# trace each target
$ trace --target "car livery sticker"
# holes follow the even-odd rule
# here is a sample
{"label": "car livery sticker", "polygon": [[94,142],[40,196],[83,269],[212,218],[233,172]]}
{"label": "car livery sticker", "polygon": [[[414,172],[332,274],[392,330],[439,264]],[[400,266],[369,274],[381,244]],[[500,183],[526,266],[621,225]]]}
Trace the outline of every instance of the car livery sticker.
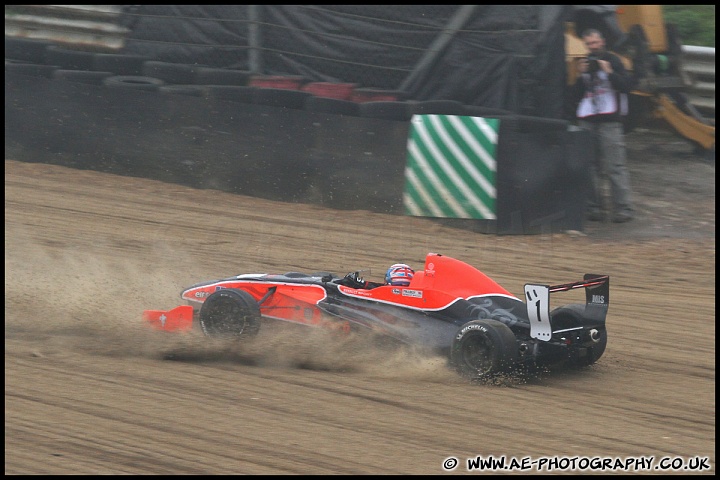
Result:
{"label": "car livery sticker", "polygon": [[419,289],[412,289],[387,286],[383,286],[368,290],[364,289],[357,289],[340,285],[337,290],[344,295],[376,302],[401,306],[409,309],[427,311],[436,311],[441,310],[462,299],[462,298],[442,292],[434,291],[429,292]]}
{"label": "car livery sticker", "polygon": [[425,270],[425,275],[430,277],[434,276],[435,272],[435,267],[434,263],[430,262],[429,262]]}
{"label": "car livery sticker", "polygon": [[403,289],[402,292],[402,296],[404,296],[416,298],[422,298],[423,296],[423,292],[419,290]]}

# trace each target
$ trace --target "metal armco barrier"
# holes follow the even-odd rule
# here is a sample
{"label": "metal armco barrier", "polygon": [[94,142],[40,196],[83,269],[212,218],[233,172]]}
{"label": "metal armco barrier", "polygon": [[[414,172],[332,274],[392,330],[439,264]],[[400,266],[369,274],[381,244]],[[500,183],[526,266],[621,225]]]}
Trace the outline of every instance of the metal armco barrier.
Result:
{"label": "metal armco barrier", "polygon": [[80,46],[101,51],[120,51],[123,47],[129,30],[119,24],[122,11],[122,5],[6,5],[5,14],[5,36],[14,37],[46,40],[65,45]]}
{"label": "metal armco barrier", "polygon": [[686,93],[689,99],[691,104],[705,115],[715,118],[715,48],[695,46],[682,46],[683,58],[682,70],[688,89]]}

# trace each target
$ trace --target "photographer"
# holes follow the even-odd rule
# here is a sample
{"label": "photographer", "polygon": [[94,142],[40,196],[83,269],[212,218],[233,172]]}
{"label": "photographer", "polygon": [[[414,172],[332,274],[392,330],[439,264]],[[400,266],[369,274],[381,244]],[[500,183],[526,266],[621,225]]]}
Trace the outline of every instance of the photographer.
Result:
{"label": "photographer", "polygon": [[579,61],[577,65],[579,75],[572,89],[573,104],[577,106],[575,113],[579,126],[593,132],[597,152],[598,164],[592,167],[593,188],[590,193],[587,208],[587,219],[598,222],[605,218],[601,182],[605,175],[609,177],[612,194],[612,221],[618,223],[630,221],[634,216],[629,175],[627,170],[623,126],[623,117],[627,115],[628,103],[627,95],[635,85],[635,79],[628,74],[620,58],[606,50],[604,36],[597,30],[591,29],[583,32],[581,36],[589,51],[588,57]]}

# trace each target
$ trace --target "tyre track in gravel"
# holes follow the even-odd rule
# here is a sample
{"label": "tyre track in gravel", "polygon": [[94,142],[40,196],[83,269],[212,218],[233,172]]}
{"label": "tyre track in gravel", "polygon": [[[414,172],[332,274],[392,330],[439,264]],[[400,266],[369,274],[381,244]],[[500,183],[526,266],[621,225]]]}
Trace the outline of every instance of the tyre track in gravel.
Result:
{"label": "tyre track in gravel", "polygon": [[[5,305],[6,421],[6,473],[59,474],[284,474],[442,473],[441,461],[451,455],[463,460],[477,455],[542,456],[706,455],[715,460],[714,238],[596,239],[563,235],[498,237],[442,226],[428,220],[289,204],[60,167],[6,161],[6,301]],[[611,274],[610,342],[604,358],[588,370],[546,372],[536,378],[514,378],[501,385],[469,385],[447,370],[443,360],[422,359],[409,352],[391,353],[359,343],[334,344],[325,337],[285,330],[261,331],[262,342],[242,347],[210,345],[199,335],[171,338],[141,329],[139,310],[174,305],[180,285],[244,271],[343,269],[382,266],[400,259],[419,264],[429,250],[445,253],[475,264],[517,293],[525,280],[562,283],[586,272],[601,271]]]}

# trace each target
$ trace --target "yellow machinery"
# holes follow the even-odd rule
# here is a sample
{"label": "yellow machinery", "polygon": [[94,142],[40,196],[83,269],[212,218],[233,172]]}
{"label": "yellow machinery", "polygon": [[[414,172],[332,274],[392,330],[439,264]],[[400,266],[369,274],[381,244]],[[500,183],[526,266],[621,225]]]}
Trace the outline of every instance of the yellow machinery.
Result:
{"label": "yellow machinery", "polygon": [[714,122],[704,118],[688,101],[683,92],[687,89],[682,70],[682,45],[674,25],[664,23],[662,5],[619,5],[615,6],[576,6],[571,21],[566,24],[565,42],[568,77],[568,84],[574,83],[576,76],[575,61],[587,55],[587,50],[579,35],[587,28],[594,28],[603,32],[609,49],[619,55],[626,67],[638,80],[638,85],[630,97],[630,117],[628,121],[629,130],[640,125],[650,117],[662,119],[679,134],[706,151],[714,151],[715,139]]}

